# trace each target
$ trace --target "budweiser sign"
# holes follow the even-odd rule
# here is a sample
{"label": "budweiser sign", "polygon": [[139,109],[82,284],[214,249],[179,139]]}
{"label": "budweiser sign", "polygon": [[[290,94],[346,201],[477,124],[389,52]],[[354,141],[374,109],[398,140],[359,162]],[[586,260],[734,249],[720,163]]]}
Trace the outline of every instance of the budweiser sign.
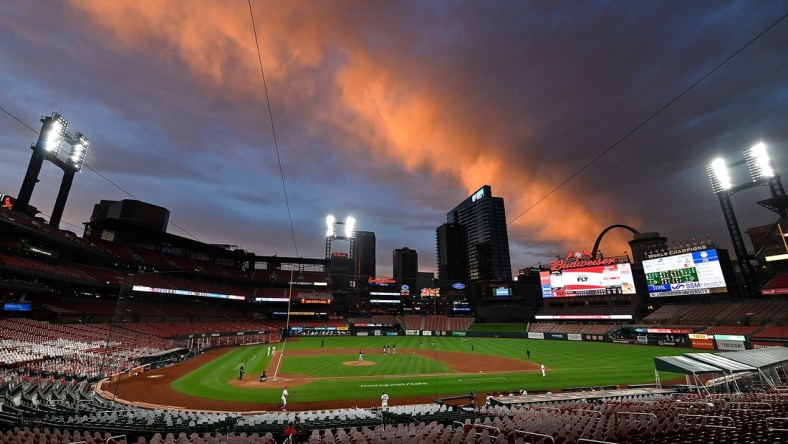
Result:
{"label": "budweiser sign", "polygon": [[547,264],[550,266],[551,271],[558,271],[568,269],[589,267],[602,266],[617,264],[618,262],[616,258],[592,258],[586,249],[582,251],[569,251],[565,258],[552,261]]}

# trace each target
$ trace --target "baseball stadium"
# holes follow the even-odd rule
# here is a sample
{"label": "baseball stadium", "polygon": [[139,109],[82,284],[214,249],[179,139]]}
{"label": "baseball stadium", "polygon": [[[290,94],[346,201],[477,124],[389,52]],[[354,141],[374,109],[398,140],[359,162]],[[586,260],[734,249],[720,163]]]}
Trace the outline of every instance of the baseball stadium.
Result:
{"label": "baseball stadium", "polygon": [[[0,444],[419,444],[534,443],[547,444],[776,443],[788,441],[788,301],[787,236],[788,202],[778,175],[758,176],[737,188],[723,187],[713,167],[709,171],[736,249],[734,256],[707,237],[677,240],[618,223],[602,230],[591,248],[554,252],[549,261],[512,273],[503,200],[485,184],[447,213],[446,223],[436,228],[437,272],[420,272],[415,250],[395,249],[391,276],[377,274],[374,232],[357,230],[354,218],[327,216],[324,257],[260,255],[231,244],[207,243],[169,233],[169,209],[134,199],[96,202],[80,236],[59,226],[75,173],[80,170],[89,143],[82,133],[67,134],[65,119],[57,112],[41,119],[42,127],[18,195],[0,194],[0,292]],[[777,222],[747,228],[754,253],[746,248],[729,200],[734,191],[767,186],[772,196],[757,203],[778,215]],[[30,200],[44,160],[64,170],[64,180],[48,221]],[[604,256],[599,245],[611,229],[630,233],[629,250],[620,256]],[[72,157],[63,162],[48,145],[71,145]]]}
{"label": "baseball stadium", "polygon": [[[439,279],[405,285],[399,279],[345,274],[354,254],[336,255],[333,243],[349,239],[328,235],[326,258],[266,257],[175,236],[162,230],[162,208],[139,201],[101,202],[81,238],[10,207],[0,208],[3,309],[0,321],[0,421],[3,444],[120,443],[418,443],[561,443],[782,442],[787,423],[788,399],[784,396],[788,303],[780,299],[718,295],[712,300],[686,296],[655,307],[643,306],[660,272],[646,276],[652,259],[604,258],[606,269],[644,275],[605,293],[552,284],[558,273],[594,273],[602,256],[570,255],[545,269],[525,270],[516,281],[442,286]],[[764,296],[785,286],[785,275],[770,280],[762,288]],[[726,256],[719,250],[722,274],[734,282]],[[107,216],[124,212],[132,208],[135,220]],[[696,245],[694,251],[711,252],[713,245]],[[583,294],[583,304],[568,304]]]}

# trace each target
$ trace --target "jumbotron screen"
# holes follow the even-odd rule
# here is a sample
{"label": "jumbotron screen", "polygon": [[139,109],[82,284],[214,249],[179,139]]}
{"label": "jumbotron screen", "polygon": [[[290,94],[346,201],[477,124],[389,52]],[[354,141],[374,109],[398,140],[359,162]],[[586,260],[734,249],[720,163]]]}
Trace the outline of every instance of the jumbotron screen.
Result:
{"label": "jumbotron screen", "polygon": [[720,293],[728,292],[716,249],[704,250],[642,261],[650,296],[655,297],[660,297]]}
{"label": "jumbotron screen", "polygon": [[636,294],[630,263],[608,265],[577,268],[553,271],[541,271],[540,276],[543,298],[555,298],[625,294]]}

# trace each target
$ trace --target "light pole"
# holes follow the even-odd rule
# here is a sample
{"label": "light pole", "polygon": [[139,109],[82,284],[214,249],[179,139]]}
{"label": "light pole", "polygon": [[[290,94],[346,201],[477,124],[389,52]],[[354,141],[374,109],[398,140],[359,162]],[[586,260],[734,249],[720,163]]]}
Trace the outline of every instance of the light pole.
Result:
{"label": "light pole", "polygon": [[[731,200],[732,195],[743,190],[761,186],[768,186],[773,198],[786,194],[779,177],[775,172],[765,144],[759,143],[744,152],[745,161],[734,162],[731,166],[736,166],[746,164],[752,180],[746,183],[734,186],[731,181],[727,164],[723,158],[717,158],[706,167],[713,192],[717,195],[741,270],[743,281],[743,293],[754,298],[757,294],[757,280],[756,271],[751,262],[736,218]],[[781,217],[787,217],[784,210]]]}
{"label": "light pole", "polygon": [[[33,152],[21,187],[13,207],[14,211],[25,212],[27,209],[44,160],[48,160],[63,170],[63,177],[49,224],[56,227],[59,225],[75,174],[81,171],[85,157],[90,146],[90,140],[78,131],[73,137],[67,133],[68,123],[64,117],[57,113],[53,113],[51,116],[41,118],[42,127],[39,137],[35,145],[31,146]],[[70,147],[70,151],[65,159],[60,157],[63,142]]]}

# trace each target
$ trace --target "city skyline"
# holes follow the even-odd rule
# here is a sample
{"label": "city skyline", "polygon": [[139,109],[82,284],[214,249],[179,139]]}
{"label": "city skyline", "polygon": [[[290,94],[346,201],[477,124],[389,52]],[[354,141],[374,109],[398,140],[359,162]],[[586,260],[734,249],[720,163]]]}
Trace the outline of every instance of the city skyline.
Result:
{"label": "city skyline", "polygon": [[[0,174],[0,193],[17,196],[42,117],[56,111],[92,141],[82,172],[76,175],[60,227],[79,233],[98,201],[135,198],[171,210],[170,233],[210,243],[232,244],[261,255],[323,257],[325,215],[355,216],[358,230],[376,233],[378,275],[392,274],[391,251],[404,245],[418,252],[420,271],[436,271],[435,230],[444,222],[447,210],[487,183],[505,200],[513,273],[571,250],[590,249],[600,231],[611,224],[628,224],[642,231],[656,231],[673,241],[709,236],[720,248],[732,249],[721,211],[706,176],[705,166],[718,156],[740,161],[742,151],[761,140],[769,147],[777,174],[788,172],[788,100],[788,33],[788,2],[692,2],[664,1],[635,4],[594,2],[507,3],[399,2],[395,3],[337,2],[316,3],[251,1],[253,17],[247,2],[201,2],[199,6],[169,1],[103,1],[29,2],[16,0],[0,4]],[[756,188],[733,197],[741,228],[772,223],[775,215],[754,203],[769,194]],[[49,219],[62,173],[45,164],[30,202]],[[630,234],[612,231],[600,248],[608,256],[623,254]],[[733,177],[745,181],[746,169]]]}

